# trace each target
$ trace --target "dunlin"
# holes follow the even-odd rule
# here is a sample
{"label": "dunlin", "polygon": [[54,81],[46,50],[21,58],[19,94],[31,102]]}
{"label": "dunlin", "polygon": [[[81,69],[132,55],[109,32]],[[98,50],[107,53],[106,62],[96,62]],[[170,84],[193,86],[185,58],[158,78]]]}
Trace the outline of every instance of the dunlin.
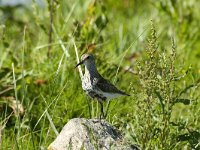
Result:
{"label": "dunlin", "polygon": [[93,55],[91,54],[86,54],[82,55],[80,63],[77,64],[76,67],[82,64],[86,65],[85,66],[85,73],[82,82],[82,87],[83,89],[90,98],[97,99],[99,103],[101,108],[101,112],[100,119],[105,117],[104,115],[103,106],[103,102],[107,100],[112,99],[119,96],[131,96],[120,90],[112,84],[107,80],[102,77],[99,73],[96,67],[95,59]]}

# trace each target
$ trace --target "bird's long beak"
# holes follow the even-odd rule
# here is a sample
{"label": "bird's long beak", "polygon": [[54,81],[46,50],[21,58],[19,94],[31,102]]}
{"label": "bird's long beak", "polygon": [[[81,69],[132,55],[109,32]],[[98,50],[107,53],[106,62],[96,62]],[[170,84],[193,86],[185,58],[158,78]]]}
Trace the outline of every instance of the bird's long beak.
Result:
{"label": "bird's long beak", "polygon": [[75,67],[76,69],[79,65],[83,64],[83,61],[79,62]]}

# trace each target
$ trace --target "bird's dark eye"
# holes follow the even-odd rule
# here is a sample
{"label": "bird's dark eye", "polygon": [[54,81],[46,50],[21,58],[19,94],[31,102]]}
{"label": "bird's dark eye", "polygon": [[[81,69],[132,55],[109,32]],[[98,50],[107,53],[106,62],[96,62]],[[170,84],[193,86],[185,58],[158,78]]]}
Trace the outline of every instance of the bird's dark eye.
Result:
{"label": "bird's dark eye", "polygon": [[89,59],[91,57],[89,56],[85,59]]}

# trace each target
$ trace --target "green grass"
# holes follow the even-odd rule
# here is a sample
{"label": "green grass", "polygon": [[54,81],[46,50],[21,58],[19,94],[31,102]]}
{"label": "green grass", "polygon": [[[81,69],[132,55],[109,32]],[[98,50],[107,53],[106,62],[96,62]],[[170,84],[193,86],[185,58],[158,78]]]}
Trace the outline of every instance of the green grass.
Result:
{"label": "green grass", "polygon": [[[77,47],[79,56],[88,51],[95,55],[99,72],[117,86],[131,95],[130,97],[122,97],[112,101],[108,111],[107,121],[122,131],[129,142],[138,144],[143,149],[198,149],[200,141],[200,111],[199,107],[200,53],[200,38],[199,17],[200,2],[193,0],[188,1],[174,0],[155,1],[151,0],[138,1],[122,0],[117,1],[111,0],[106,1],[62,0],[53,3],[49,0],[45,2],[46,7],[40,7],[34,0],[29,7],[9,7],[5,9],[1,6],[0,13],[0,108],[1,149],[39,149],[46,148],[55,139],[57,134],[70,119],[78,117],[89,118],[87,98],[81,87],[81,82],[78,70],[73,68],[77,63],[76,59],[75,46]],[[91,107],[92,117],[98,117],[99,108],[96,101],[89,100]]]}

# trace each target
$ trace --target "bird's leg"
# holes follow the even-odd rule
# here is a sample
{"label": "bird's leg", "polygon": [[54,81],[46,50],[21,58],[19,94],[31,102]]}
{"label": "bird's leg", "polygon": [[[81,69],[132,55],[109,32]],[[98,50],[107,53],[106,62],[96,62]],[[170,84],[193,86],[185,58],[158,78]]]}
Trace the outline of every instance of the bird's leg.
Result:
{"label": "bird's leg", "polygon": [[87,99],[88,108],[90,119],[92,118],[91,111],[91,109],[90,100],[88,96],[86,97]]}
{"label": "bird's leg", "polygon": [[102,118],[104,119],[105,117],[103,109],[103,102],[99,102],[100,106],[100,112],[101,110],[100,119],[100,123]]}
{"label": "bird's leg", "polygon": [[109,108],[110,106],[110,102],[112,101],[108,101],[107,105],[106,105],[105,118],[107,117]]}

